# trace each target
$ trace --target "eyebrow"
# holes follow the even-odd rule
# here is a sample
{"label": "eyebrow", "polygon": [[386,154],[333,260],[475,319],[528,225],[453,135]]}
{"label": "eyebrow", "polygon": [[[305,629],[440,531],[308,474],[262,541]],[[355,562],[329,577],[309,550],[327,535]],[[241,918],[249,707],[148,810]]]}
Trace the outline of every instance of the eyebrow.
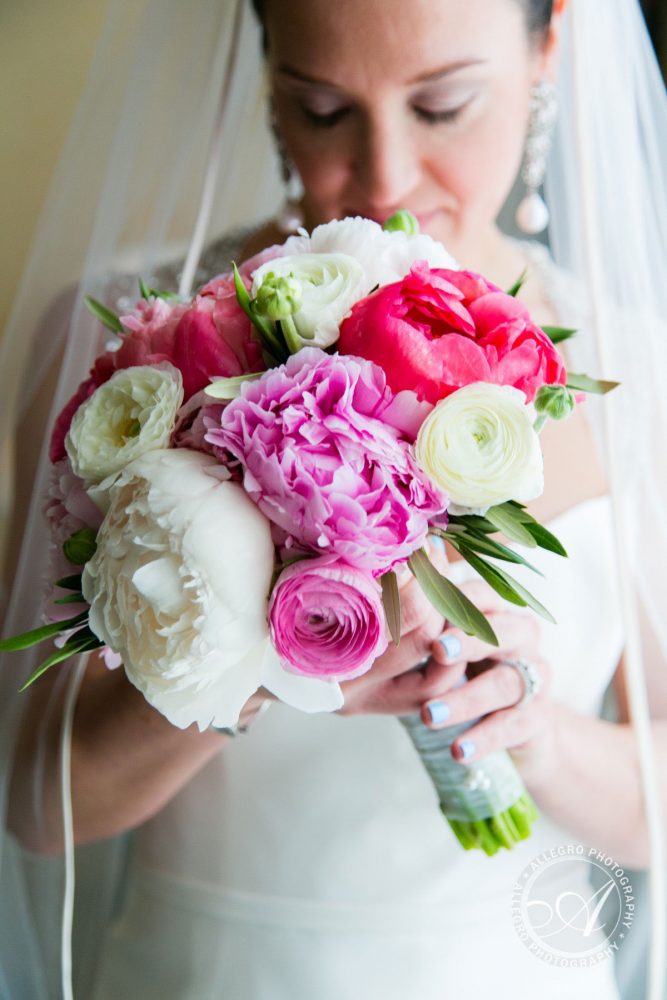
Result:
{"label": "eyebrow", "polygon": [[[484,64],[487,60],[477,59],[462,59],[421,75],[407,82],[407,85],[414,85],[420,83],[435,81],[453,74],[463,69]],[[282,64],[277,67],[277,72],[287,75],[301,82],[325,87],[338,89],[337,85],[327,80],[309,75],[286,64]]]}

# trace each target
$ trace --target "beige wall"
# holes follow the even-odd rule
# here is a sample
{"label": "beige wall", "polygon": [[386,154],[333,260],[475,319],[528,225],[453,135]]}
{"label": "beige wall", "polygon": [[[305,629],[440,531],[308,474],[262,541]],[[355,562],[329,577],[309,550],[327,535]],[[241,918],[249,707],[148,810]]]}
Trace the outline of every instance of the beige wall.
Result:
{"label": "beige wall", "polygon": [[4,328],[52,173],[69,124],[85,81],[88,68],[106,11],[107,0],[0,0],[0,231],[3,237],[0,243],[0,331]]}
{"label": "beige wall", "polygon": [[[4,330],[32,241],[33,235],[59,153],[82,90],[106,10],[107,0],[0,0],[0,234],[0,337]],[[11,445],[7,444],[0,454],[0,564],[4,555],[13,482]],[[4,602],[4,588],[0,582],[0,608]]]}

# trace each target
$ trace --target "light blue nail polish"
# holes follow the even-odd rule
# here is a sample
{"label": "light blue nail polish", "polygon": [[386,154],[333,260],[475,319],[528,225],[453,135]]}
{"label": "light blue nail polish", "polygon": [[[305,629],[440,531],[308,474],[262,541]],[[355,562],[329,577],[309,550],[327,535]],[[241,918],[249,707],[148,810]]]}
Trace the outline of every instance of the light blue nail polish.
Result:
{"label": "light blue nail polish", "polygon": [[461,653],[462,647],[461,642],[457,636],[451,634],[441,636],[439,642],[446,654],[448,658],[453,659],[457,657]]}
{"label": "light blue nail polish", "polygon": [[431,544],[441,552],[445,553],[446,549],[445,542],[443,538],[438,535],[432,534],[428,536]]}
{"label": "light blue nail polish", "polygon": [[459,745],[461,759],[466,760],[473,756],[475,752],[475,746],[474,742],[467,740],[463,740]]}
{"label": "light blue nail polish", "polygon": [[428,705],[428,710],[430,717],[431,723],[438,725],[444,723],[449,718],[450,712],[449,706],[445,703],[440,701],[436,701]]}

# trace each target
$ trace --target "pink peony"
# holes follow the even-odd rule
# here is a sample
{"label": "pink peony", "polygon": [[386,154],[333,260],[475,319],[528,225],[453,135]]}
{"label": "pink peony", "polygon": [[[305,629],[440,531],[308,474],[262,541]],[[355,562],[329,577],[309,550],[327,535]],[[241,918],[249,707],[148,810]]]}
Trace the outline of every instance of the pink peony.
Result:
{"label": "pink peony", "polygon": [[513,386],[523,391],[530,402],[542,384],[566,383],[566,371],[559,353],[544,332],[533,323],[525,306],[480,276],[471,272],[429,268],[425,262],[418,262],[402,281],[382,288],[355,305],[350,315],[341,325],[338,349],[343,353],[364,357],[382,366],[392,390],[413,389],[420,399],[435,403],[462,386],[479,381]]}
{"label": "pink peony", "polygon": [[269,519],[286,533],[285,545],[316,552],[331,552],[352,565],[378,574],[405,559],[424,542],[429,519],[443,511],[447,499],[430,485],[411,457],[409,438],[391,422],[397,412],[403,423],[406,415],[387,386],[382,368],[361,359],[327,354],[317,348],[306,348],[256,381],[244,384],[241,396],[230,403],[220,417],[220,426],[205,435],[224,462],[228,451],[243,465],[245,489]]}
{"label": "pink peony", "polygon": [[287,670],[329,680],[349,679],[367,672],[387,647],[381,591],[373,577],[338,561],[335,557],[325,556],[321,558],[301,560],[285,569],[274,587],[269,607],[269,621],[272,641]]}

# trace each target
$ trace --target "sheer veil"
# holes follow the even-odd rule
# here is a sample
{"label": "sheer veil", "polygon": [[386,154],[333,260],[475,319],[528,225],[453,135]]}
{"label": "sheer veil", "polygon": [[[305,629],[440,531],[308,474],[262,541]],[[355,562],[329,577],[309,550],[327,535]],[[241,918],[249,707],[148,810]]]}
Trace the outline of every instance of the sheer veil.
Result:
{"label": "sheer veil", "polygon": [[[189,254],[193,274],[203,236],[257,223],[276,211],[280,198],[279,172],[268,128],[260,40],[247,0],[112,0],[81,104],[65,145],[33,251],[0,351],[0,448],[8,444],[54,365],[60,367],[52,415],[72,393],[102,346],[83,305],[83,294],[92,294],[113,306],[135,291],[120,274],[151,278],[164,261]],[[613,490],[628,639],[627,673],[632,717],[640,742],[644,790],[651,807],[653,861],[651,871],[653,940],[650,999],[663,1000],[662,977],[666,944],[664,846],[642,668],[642,643],[636,621],[646,614],[667,668],[667,525],[662,515],[667,487],[667,399],[662,389],[667,308],[667,102],[637,0],[569,0],[560,86],[561,115],[545,188],[552,218],[550,241],[556,261],[575,273],[589,292],[587,334],[572,342],[576,365],[622,381],[623,386],[600,406],[590,403]],[[0,996],[59,997],[62,861],[30,857],[5,835],[0,857]],[[78,850],[75,931],[75,996],[88,996],[96,948],[123,885],[124,840]],[[6,635],[36,625],[39,619],[39,581],[45,571],[48,547],[39,499],[48,481],[48,460],[44,449],[5,625]],[[21,680],[35,665],[32,652],[0,659],[0,805],[4,811],[12,751],[25,698],[15,694]],[[63,684],[71,683],[72,671],[63,670]]]}

